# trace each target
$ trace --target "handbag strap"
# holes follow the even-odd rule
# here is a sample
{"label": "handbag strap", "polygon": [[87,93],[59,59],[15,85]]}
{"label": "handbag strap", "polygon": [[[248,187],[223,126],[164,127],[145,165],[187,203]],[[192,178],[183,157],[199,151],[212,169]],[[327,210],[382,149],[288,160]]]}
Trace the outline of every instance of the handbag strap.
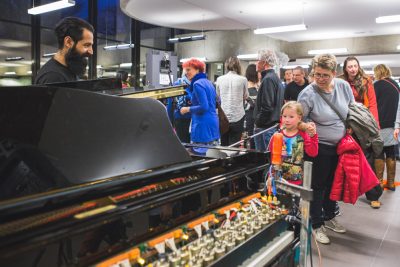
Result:
{"label": "handbag strap", "polygon": [[312,84],[312,85],[314,89],[321,97],[331,108],[339,117],[347,128],[347,124],[346,121],[343,116],[342,116],[338,110],[333,104],[332,102],[328,100],[326,96],[324,95],[316,84]]}
{"label": "handbag strap", "polygon": [[393,84],[392,82],[387,79],[382,79],[385,81],[389,83],[400,93],[400,89]]}

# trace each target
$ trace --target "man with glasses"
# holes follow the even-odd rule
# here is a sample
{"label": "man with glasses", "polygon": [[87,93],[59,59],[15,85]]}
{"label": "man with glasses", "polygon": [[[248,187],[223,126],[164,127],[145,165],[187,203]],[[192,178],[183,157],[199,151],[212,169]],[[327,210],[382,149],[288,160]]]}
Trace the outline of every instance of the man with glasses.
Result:
{"label": "man with glasses", "polygon": [[297,67],[293,69],[293,81],[289,83],[286,87],[284,96],[284,100],[287,101],[297,101],[298,96],[303,89],[308,86],[308,82],[306,78],[305,80],[305,72],[303,68],[299,66],[297,66]]}

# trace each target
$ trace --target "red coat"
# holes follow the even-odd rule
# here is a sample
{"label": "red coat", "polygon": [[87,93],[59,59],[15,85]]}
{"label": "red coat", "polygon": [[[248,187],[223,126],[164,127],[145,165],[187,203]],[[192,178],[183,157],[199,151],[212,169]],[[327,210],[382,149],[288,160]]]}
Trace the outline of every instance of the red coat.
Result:
{"label": "red coat", "polygon": [[336,201],[342,201],[345,203],[350,203],[355,204],[359,196],[370,190],[374,187],[379,184],[379,182],[375,174],[369,165],[363,153],[361,148],[355,140],[350,135],[346,135],[339,143],[337,150],[339,157],[339,161],[337,166],[330,196],[330,199]]}

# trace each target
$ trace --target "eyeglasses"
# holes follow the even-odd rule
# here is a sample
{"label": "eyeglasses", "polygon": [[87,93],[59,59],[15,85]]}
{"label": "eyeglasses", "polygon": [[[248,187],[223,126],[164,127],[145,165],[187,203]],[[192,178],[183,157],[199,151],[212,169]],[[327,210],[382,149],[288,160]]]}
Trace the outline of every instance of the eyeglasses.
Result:
{"label": "eyeglasses", "polygon": [[328,79],[332,76],[328,74],[314,73],[314,78],[321,79]]}

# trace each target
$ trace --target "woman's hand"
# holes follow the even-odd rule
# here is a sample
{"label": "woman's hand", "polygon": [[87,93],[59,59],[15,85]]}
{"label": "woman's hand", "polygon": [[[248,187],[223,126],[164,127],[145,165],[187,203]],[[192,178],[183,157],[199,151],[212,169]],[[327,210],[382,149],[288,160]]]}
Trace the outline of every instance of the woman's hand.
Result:
{"label": "woman's hand", "polygon": [[189,112],[190,112],[190,107],[183,107],[180,109],[180,113],[183,115]]}
{"label": "woman's hand", "polygon": [[398,140],[398,137],[400,130],[399,128],[396,128],[394,131],[393,135],[394,135],[395,140]]}

